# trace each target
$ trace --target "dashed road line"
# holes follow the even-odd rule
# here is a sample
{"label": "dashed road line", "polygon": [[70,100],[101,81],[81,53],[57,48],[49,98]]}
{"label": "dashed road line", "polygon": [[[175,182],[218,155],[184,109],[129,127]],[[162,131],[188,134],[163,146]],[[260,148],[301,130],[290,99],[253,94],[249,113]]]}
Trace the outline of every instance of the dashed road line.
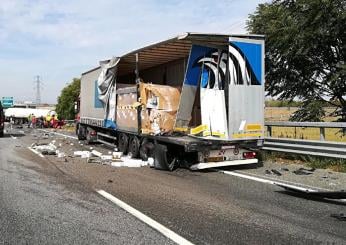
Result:
{"label": "dashed road line", "polygon": [[42,129],[37,129],[40,131],[47,132],[45,133],[50,133],[66,137],[71,138],[77,140],[78,140],[78,138],[73,136],[67,135],[60,133],[50,131]]}
{"label": "dashed road line", "polygon": [[194,244],[192,243],[159,223],[142,213],[124,202],[103,190],[97,190],[96,192],[126,211],[134,216],[138,219],[145,223],[165,236],[171,240],[177,243],[178,244],[190,245]]}
{"label": "dashed road line", "polygon": [[28,149],[42,158],[44,158],[44,154],[43,156],[41,153],[34,149],[30,147],[27,147]]}

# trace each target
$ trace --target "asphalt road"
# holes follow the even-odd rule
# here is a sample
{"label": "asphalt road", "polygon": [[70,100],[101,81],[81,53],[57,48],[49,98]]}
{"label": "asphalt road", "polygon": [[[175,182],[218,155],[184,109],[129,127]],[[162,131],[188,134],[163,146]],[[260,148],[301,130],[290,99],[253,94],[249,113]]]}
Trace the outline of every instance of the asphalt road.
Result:
{"label": "asphalt road", "polygon": [[99,196],[89,187],[84,185],[77,180],[69,177],[48,162],[30,153],[20,137],[16,139],[8,137],[0,139],[0,244],[175,244],[132,216]]}
{"label": "asphalt road", "polygon": [[[164,244],[170,241],[132,216],[96,194],[94,189],[103,189],[137,209],[192,242],[199,244],[346,244],[346,223],[329,216],[335,213],[346,213],[346,204],[310,199],[304,196],[292,195],[275,186],[210,171],[196,172],[180,169],[174,172],[157,171],[147,167],[139,168],[117,168],[96,164],[86,164],[85,159],[69,158],[67,162],[52,156],[41,158],[29,151],[26,147],[36,140],[29,132],[26,136],[15,139],[9,137],[0,139],[0,235],[0,243],[11,244],[25,243],[32,244],[102,244],[106,243],[117,244]],[[72,147],[68,140],[62,147],[66,152],[72,148],[82,148],[76,141]]]}

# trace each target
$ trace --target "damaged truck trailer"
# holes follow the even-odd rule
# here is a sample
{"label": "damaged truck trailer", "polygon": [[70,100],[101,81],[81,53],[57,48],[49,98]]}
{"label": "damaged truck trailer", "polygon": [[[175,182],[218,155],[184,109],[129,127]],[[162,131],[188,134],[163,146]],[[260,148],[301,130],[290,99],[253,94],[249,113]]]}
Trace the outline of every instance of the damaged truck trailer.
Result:
{"label": "damaged truck trailer", "polygon": [[146,160],[150,157],[154,158],[154,166],[158,169],[172,170],[180,166],[188,167],[193,170],[215,167],[257,163],[256,152],[263,145],[264,133],[264,37],[259,35],[235,35],[186,33],[177,37],[148,46],[109,60],[100,62],[100,66],[82,74],[79,110],[79,118],[76,129],[79,140],[96,141],[116,147],[125,154],[129,154],[134,158]]}

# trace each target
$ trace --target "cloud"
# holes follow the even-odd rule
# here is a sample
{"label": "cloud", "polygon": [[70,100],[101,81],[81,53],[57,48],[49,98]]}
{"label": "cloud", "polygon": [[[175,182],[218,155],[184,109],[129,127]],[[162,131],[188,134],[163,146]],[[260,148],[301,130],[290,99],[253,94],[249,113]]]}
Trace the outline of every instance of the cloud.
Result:
{"label": "cloud", "polygon": [[[249,13],[253,12],[257,4],[265,1],[257,0],[244,1],[238,0],[225,0],[213,1],[199,0],[194,1],[172,0],[167,1],[151,0],[136,1],[132,0],[125,1],[99,0],[95,1],[73,0],[48,1],[43,0],[0,0],[0,73],[13,83],[29,86],[28,80],[32,84],[33,77],[38,74],[42,75],[48,89],[44,91],[42,100],[53,102],[66,82],[77,76],[84,71],[96,65],[99,60],[122,54],[130,50],[188,31],[202,32],[245,33],[245,21]],[[0,96],[10,95],[17,92],[6,88],[0,91]],[[20,66],[21,73],[16,72]],[[0,80],[0,86],[5,85]]]}

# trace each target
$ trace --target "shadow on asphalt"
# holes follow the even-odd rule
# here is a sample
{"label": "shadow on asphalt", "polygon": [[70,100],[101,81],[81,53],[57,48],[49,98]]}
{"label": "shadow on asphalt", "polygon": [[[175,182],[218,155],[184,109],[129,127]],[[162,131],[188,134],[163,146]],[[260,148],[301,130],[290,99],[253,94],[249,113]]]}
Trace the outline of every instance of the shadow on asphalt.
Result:
{"label": "shadow on asphalt", "polygon": [[306,200],[310,200],[320,202],[331,204],[339,205],[342,206],[346,206],[346,203],[341,201],[329,199],[325,199],[325,198],[318,197],[303,193],[293,192],[282,190],[280,191],[276,191],[277,193],[291,196],[293,197],[302,198]]}
{"label": "shadow on asphalt", "polygon": [[11,134],[5,133],[3,137],[1,138],[8,138],[17,137],[21,137],[25,136],[25,134],[15,133]]}
{"label": "shadow on asphalt", "polygon": [[260,168],[264,166],[263,163],[264,162],[259,162],[259,163],[243,165],[231,166],[217,168],[220,170],[229,171],[237,170],[241,170],[254,169]]}

